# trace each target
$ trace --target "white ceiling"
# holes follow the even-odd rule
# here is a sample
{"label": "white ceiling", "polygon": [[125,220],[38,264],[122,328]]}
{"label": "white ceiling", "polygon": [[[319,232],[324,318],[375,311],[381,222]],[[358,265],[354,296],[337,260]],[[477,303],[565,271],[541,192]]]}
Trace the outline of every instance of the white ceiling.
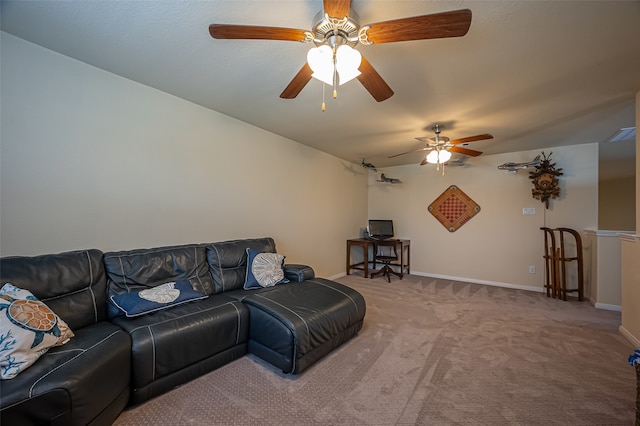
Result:
{"label": "white ceiling", "polygon": [[[640,90],[640,1],[438,1],[352,0],[352,9],[359,15],[361,24],[467,8],[474,13],[470,29],[465,37],[393,43],[357,47],[396,93],[393,97],[378,104],[356,80],[339,87],[338,99],[332,100],[327,89],[327,111],[321,112],[322,84],[313,79],[293,101],[278,96],[304,63],[310,45],[295,42],[252,40],[213,40],[207,31],[210,23],[230,23],[311,29],[313,17],[322,9],[322,0],[269,1],[265,0],[154,1],[96,0],[72,1],[1,1],[1,30],[76,59],[193,102],[350,161],[359,162],[363,157],[380,167],[421,162],[419,153],[388,159],[391,155],[423,147],[414,137],[432,136],[431,127],[436,123],[446,125],[442,135],[454,139],[484,133],[494,134],[494,140],[470,143],[469,147],[490,154],[546,148],[561,145],[602,142],[620,128],[635,126],[635,96]],[[611,152],[627,157],[635,155],[634,142],[622,142]],[[621,160],[614,167],[622,171]]]}

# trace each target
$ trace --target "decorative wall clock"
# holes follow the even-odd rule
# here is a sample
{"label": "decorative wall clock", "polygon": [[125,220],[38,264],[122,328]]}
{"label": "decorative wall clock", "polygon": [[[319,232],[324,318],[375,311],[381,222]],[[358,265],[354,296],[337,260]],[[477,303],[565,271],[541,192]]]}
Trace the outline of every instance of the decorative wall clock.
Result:
{"label": "decorative wall clock", "polygon": [[534,199],[538,199],[545,203],[545,208],[549,209],[549,199],[558,197],[560,193],[560,189],[558,185],[558,176],[563,175],[561,167],[556,169],[555,163],[551,163],[551,157],[552,151],[548,156],[542,151],[543,160],[536,166],[534,171],[530,172],[529,178],[532,180],[534,187],[532,190],[532,195]]}

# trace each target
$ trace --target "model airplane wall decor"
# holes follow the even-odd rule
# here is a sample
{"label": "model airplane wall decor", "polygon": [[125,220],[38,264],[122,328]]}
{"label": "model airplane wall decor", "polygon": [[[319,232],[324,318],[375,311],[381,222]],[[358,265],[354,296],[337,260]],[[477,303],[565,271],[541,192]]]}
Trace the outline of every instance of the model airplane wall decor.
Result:
{"label": "model airplane wall decor", "polygon": [[498,166],[498,169],[503,170],[507,172],[514,173],[518,171],[516,170],[537,167],[541,162],[541,156],[537,155],[532,161],[528,162],[514,163],[516,162],[507,162]]}
{"label": "model airplane wall decor", "polygon": [[377,179],[377,182],[385,183],[389,183],[393,184],[402,183],[399,179],[395,178],[387,178],[383,172],[380,177],[380,179]]}
{"label": "model airplane wall decor", "polygon": [[375,172],[377,172],[377,170],[376,166],[371,163],[365,162],[365,161],[364,157],[361,161],[361,166],[364,168],[366,168]]}

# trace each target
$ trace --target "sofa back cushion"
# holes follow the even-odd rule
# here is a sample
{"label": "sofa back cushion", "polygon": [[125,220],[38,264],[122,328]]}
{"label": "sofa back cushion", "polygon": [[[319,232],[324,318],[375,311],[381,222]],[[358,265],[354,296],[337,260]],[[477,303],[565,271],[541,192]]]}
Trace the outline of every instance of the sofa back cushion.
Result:
{"label": "sofa back cushion", "polygon": [[262,252],[272,253],[276,253],[275,241],[269,237],[264,238],[236,240],[212,243],[206,245],[207,260],[212,278],[214,283],[214,289],[215,293],[220,293],[233,290],[242,289],[245,281],[247,264],[247,248]]}
{"label": "sofa back cushion", "polygon": [[106,299],[107,289],[106,278],[103,262],[103,253],[95,249],[76,251],[28,257],[7,257],[0,259],[0,287],[8,282],[17,287],[28,290],[36,297],[47,305],[54,313],[60,317],[74,330],[105,320],[107,316]]}
{"label": "sofa back cushion", "polygon": [[[108,292],[109,296],[127,293],[137,292],[158,286],[169,282],[186,281],[190,282],[194,290],[209,295],[213,293],[213,284],[207,265],[205,246],[201,244],[172,246],[105,253],[104,260],[107,276]],[[113,318],[123,314],[113,304],[109,303],[109,317]]]}

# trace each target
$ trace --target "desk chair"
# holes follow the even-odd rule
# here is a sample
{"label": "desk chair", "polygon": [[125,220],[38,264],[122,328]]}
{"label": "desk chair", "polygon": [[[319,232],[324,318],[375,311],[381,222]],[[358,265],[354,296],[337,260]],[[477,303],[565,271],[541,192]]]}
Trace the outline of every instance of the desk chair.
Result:
{"label": "desk chair", "polygon": [[374,263],[379,262],[384,265],[380,270],[371,273],[371,278],[381,274],[387,277],[388,282],[391,283],[390,274],[396,275],[402,280],[402,274],[395,271],[391,268],[390,263],[398,260],[397,246],[398,242],[394,240],[376,240],[373,245],[374,257]]}

